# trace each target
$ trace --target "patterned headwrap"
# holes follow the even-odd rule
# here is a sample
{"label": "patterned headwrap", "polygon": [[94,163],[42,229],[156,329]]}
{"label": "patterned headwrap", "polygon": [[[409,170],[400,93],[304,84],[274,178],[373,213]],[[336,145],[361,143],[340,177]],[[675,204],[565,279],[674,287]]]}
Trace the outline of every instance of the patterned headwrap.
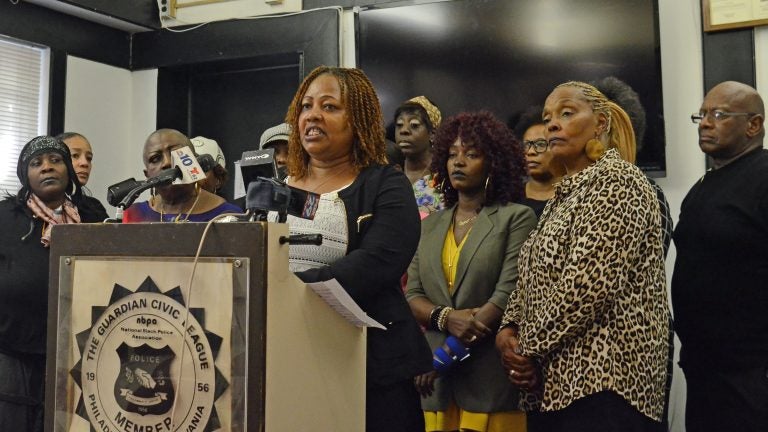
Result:
{"label": "patterned headwrap", "polygon": [[17,166],[17,175],[21,184],[27,184],[27,175],[29,163],[31,159],[40,154],[53,152],[61,155],[66,161],[69,160],[70,162],[67,167],[69,171],[71,164],[71,154],[67,146],[61,141],[51,136],[38,136],[29,141],[23,148],[20,154]]}
{"label": "patterned headwrap", "polygon": [[21,199],[25,202],[31,192],[28,177],[28,169],[30,160],[40,154],[53,152],[61,155],[66,166],[70,183],[66,192],[72,196],[79,195],[81,187],[72,164],[71,154],[67,146],[62,141],[50,136],[38,136],[31,140],[22,148],[17,165],[17,175],[22,187],[21,191],[22,195]]}
{"label": "patterned headwrap", "polygon": [[408,100],[407,102],[417,104],[423,108],[426,112],[429,119],[432,124],[433,129],[437,129],[441,122],[442,118],[440,110],[433,104],[424,96],[418,96]]}

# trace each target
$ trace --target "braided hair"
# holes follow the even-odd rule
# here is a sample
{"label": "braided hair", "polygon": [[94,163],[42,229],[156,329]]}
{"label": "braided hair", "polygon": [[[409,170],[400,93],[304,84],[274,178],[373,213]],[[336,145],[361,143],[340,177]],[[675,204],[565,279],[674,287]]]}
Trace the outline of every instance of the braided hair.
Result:
{"label": "braided hair", "polygon": [[384,124],[379,100],[372,83],[360,69],[320,66],[308,74],[297,91],[288,109],[285,121],[292,126],[288,141],[288,174],[298,179],[305,177],[308,173],[309,155],[302,146],[298,121],[302,106],[302,101],[309,86],[319,76],[325,74],[331,75],[338,80],[341,92],[341,98],[353,131],[352,162],[354,168],[359,170],[372,164],[387,164]]}
{"label": "braided hair", "polygon": [[575,81],[570,81],[559,85],[555,88],[568,87],[578,88],[591,106],[594,113],[603,113],[607,119],[607,127],[605,133],[608,139],[608,148],[615,148],[620,153],[621,158],[631,163],[635,163],[636,153],[636,141],[633,127],[628,115],[620,106],[606,98],[598,89],[591,85],[583,82]]}

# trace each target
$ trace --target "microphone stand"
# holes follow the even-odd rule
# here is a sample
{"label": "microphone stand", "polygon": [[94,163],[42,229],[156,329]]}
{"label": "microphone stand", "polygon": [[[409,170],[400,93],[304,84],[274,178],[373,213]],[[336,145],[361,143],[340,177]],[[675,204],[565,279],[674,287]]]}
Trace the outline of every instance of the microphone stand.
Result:
{"label": "microphone stand", "polygon": [[115,205],[116,209],[115,218],[113,219],[109,219],[105,222],[116,223],[121,223],[124,210],[132,205],[142,192],[156,185],[152,183],[144,183],[132,189],[124,196],[120,202]]}

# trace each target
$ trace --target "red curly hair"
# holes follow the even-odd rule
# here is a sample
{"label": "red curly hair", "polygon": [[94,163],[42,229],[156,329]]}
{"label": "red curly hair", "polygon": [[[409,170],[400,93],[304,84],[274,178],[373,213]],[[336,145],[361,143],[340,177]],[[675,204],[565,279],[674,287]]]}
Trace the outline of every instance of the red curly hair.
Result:
{"label": "red curly hair", "polygon": [[489,179],[486,194],[486,204],[497,203],[501,205],[519,201],[524,195],[524,178],[526,174],[524,152],[520,143],[506,125],[489,112],[481,111],[474,113],[461,113],[442,122],[436,133],[434,144],[431,171],[436,173],[435,181],[443,197],[446,207],[452,207],[458,200],[458,193],[450,184],[447,166],[450,146],[458,139],[465,143],[471,143],[484,154]]}

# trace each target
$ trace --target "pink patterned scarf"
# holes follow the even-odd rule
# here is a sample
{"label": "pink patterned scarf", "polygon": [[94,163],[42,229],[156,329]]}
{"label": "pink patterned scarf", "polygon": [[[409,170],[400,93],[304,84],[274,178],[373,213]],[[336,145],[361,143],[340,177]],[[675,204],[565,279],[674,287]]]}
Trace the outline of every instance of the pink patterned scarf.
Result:
{"label": "pink patterned scarf", "polygon": [[44,247],[49,247],[52,227],[57,224],[80,223],[80,216],[76,206],[67,198],[59,209],[53,210],[47,207],[38,196],[32,193],[27,201],[27,205],[36,217],[43,220],[43,233],[41,237],[41,242]]}

